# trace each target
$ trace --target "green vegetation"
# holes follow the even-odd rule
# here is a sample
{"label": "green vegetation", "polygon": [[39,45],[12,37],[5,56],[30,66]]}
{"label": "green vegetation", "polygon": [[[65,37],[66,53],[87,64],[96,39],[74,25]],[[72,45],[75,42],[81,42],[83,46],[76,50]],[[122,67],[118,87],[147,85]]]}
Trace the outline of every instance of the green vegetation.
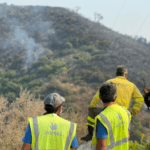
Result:
{"label": "green vegetation", "polygon": [[142,144],[140,144],[136,141],[134,142],[130,141],[129,144],[129,150],[149,150],[150,148],[150,141],[146,141],[148,142],[144,145]]}
{"label": "green vegetation", "polygon": [[[141,124],[141,123],[138,118],[137,116],[132,116],[131,124],[130,139],[130,140],[134,141],[138,141],[136,142],[143,144],[141,143],[146,143],[147,141],[147,135],[145,130]],[[141,138],[141,135],[145,135],[143,136]],[[141,140],[142,138],[142,142]]]}

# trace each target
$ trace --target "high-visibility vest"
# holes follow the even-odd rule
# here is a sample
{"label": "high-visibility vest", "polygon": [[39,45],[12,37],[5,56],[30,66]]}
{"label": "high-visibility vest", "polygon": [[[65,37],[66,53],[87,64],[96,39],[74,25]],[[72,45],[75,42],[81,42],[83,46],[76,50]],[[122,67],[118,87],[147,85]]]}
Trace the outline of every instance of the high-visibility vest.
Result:
{"label": "high-visibility vest", "polygon": [[[135,114],[134,115],[138,113],[143,105],[144,103],[144,99],[142,95],[136,86],[136,85],[126,79],[125,77],[121,76],[116,76],[118,77],[105,81],[108,82],[112,82],[116,84],[117,90],[117,98],[115,102],[116,103],[121,106],[122,106],[127,109],[129,108],[130,101],[132,97],[134,98],[135,102],[135,103],[132,109],[135,110]],[[93,98],[90,105],[91,108],[96,106],[95,105],[100,101],[99,95],[99,91],[97,91],[97,92]]]}
{"label": "high-visibility vest", "polygon": [[28,118],[27,124],[28,123],[30,123],[31,133],[32,137],[31,148],[33,150],[70,150],[71,145],[72,141],[76,134],[76,128],[77,124],[71,122],[59,117],[59,116],[55,114],[56,115],[51,114],[47,114],[47,115],[40,116]]}
{"label": "high-visibility vest", "polygon": [[92,140],[91,146],[91,150],[96,150],[96,146],[97,142],[96,133],[97,135],[96,130],[97,120],[99,120],[104,126],[107,130],[108,135],[107,138],[107,150],[128,150],[128,131],[129,125],[131,118],[131,116],[128,110],[118,105],[114,104],[110,106],[109,106],[96,117],[95,120],[96,123],[94,129],[94,134]]}

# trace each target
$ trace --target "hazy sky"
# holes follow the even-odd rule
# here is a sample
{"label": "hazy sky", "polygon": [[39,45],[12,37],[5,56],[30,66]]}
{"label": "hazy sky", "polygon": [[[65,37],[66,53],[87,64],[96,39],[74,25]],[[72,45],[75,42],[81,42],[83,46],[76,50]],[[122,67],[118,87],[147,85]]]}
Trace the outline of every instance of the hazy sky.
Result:
{"label": "hazy sky", "polygon": [[94,13],[96,12],[102,15],[103,16],[103,20],[101,20],[101,23],[106,26],[120,33],[125,34],[132,36],[138,35],[143,37],[150,41],[150,28],[149,30],[150,24],[150,0],[23,0],[25,1],[17,0],[1,0],[0,3],[4,3],[18,5],[39,5],[44,6],[59,7],[63,7],[68,8],[74,11],[76,6],[80,6],[81,9],[78,12],[87,18],[88,18],[94,21]]}

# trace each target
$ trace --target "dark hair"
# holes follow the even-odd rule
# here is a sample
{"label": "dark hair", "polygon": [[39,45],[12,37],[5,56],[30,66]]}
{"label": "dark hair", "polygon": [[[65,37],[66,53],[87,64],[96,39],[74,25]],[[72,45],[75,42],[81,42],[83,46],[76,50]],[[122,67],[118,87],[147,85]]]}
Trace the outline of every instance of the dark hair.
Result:
{"label": "dark hair", "polygon": [[62,107],[62,104],[56,108],[55,109],[52,105],[46,104],[45,103],[44,109],[46,110],[46,114],[45,112],[44,115],[47,114],[53,113],[57,112],[57,111],[60,107],[61,105]]}
{"label": "dark hair", "polygon": [[110,82],[106,82],[106,84],[105,82],[99,90],[100,95],[99,95],[103,102],[104,103],[114,102],[114,96],[115,96],[117,92],[116,85],[114,83]]}
{"label": "dark hair", "polygon": [[123,66],[118,66],[117,69],[116,76],[125,76],[123,75],[127,74],[127,68]]}

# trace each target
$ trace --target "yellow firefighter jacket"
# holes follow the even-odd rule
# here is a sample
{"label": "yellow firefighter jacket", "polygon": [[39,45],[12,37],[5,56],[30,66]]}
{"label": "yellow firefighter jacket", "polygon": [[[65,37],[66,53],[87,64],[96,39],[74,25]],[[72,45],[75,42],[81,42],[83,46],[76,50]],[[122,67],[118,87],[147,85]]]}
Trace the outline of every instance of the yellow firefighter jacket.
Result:
{"label": "yellow firefighter jacket", "polygon": [[[133,98],[135,102],[135,103],[132,109],[131,113],[134,115],[136,115],[140,110],[143,105],[144,101],[144,99],[142,95],[136,86],[136,85],[126,79],[125,77],[121,76],[116,76],[118,77],[105,81],[108,82],[112,82],[116,84],[117,90],[117,98],[115,102],[116,103],[119,105],[124,107],[124,108],[128,109],[130,104],[131,98]],[[90,107],[91,108],[95,107],[98,102],[100,101],[99,94],[99,89],[93,98],[91,102]]]}

